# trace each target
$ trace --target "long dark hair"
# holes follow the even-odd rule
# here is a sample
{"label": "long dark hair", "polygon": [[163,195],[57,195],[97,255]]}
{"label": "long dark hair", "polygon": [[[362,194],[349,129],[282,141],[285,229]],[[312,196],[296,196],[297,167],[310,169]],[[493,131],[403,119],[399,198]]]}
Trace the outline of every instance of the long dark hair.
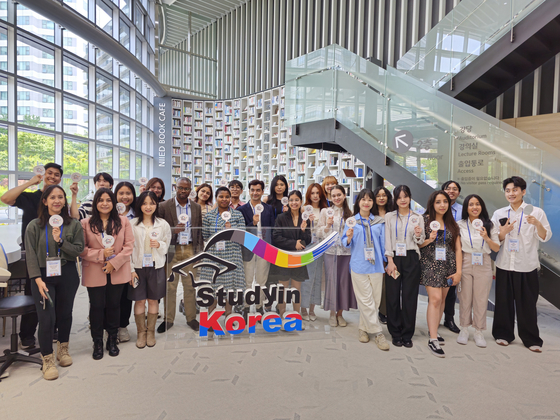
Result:
{"label": "long dark hair", "polygon": [[463,203],[462,214],[461,216],[463,220],[468,220],[469,216],[468,215],[468,211],[469,201],[474,198],[478,200],[482,209],[478,218],[483,221],[483,225],[487,232],[489,236],[493,226],[493,224],[489,217],[489,215],[485,204],[483,200],[479,195],[475,194],[471,194],[466,197]]}
{"label": "long dark hair", "polygon": [[[353,209],[354,211],[354,215],[358,214],[360,212],[360,208],[359,206],[360,202],[364,197],[369,196],[373,201],[375,207],[375,196],[373,192],[368,188],[365,188],[360,191],[355,201]],[[373,212],[374,207],[372,206],[371,210],[370,208],[370,213],[374,215],[378,215]]]}
{"label": "long dark hair", "polygon": [[[332,198],[332,191],[336,189],[340,190],[344,195],[344,200],[342,204],[343,212],[343,219],[345,220],[350,217],[352,217],[352,212],[349,207],[348,204],[346,195],[346,191],[343,186],[336,184],[331,190],[331,200]],[[333,207],[335,207],[334,202],[332,206]]]}
{"label": "long dark hair", "polygon": [[305,197],[305,204],[303,205],[312,205],[312,202],[311,197],[313,188],[317,188],[318,189],[320,198],[319,203],[319,209],[327,208],[328,206],[327,199],[321,184],[316,183],[312,183],[307,189]]}
{"label": "long dark hair", "polygon": [[59,185],[50,185],[43,191],[39,205],[38,212],[39,226],[42,228],[46,226],[51,216],[49,215],[48,207],[42,202],[49,197],[53,190],[59,188],[63,193],[65,202],[61,210],[60,216],[63,218],[63,224],[67,225],[73,220],[69,215],[68,205],[67,198],[66,194],[63,188]]}
{"label": "long dark hair", "polygon": [[148,190],[153,186],[156,182],[160,184],[162,188],[162,193],[158,200],[160,202],[162,202],[166,200],[164,198],[165,194],[165,185],[162,179],[155,177],[154,177],[150,179],[146,185],[145,189]]}
{"label": "long dark hair", "polygon": [[129,207],[136,211],[136,192],[134,187],[131,183],[127,181],[123,181],[123,182],[118,183],[114,190],[115,197],[117,197],[118,193],[118,192],[121,188],[125,187],[129,188],[132,193],[133,197],[133,200]]}
{"label": "long dark hair", "polygon": [[108,194],[112,202],[113,206],[109,216],[105,233],[109,235],[117,236],[122,226],[120,218],[115,205],[117,204],[115,195],[109,188],[99,188],[95,194],[92,203],[92,215],[89,221],[91,231],[95,234],[101,234],[103,231],[103,222],[101,219],[100,214],[97,208],[97,205],[103,194]]}
{"label": "long dark hair", "polygon": [[210,194],[208,199],[206,203],[208,205],[212,205],[213,203],[213,190],[211,185],[207,183],[204,183],[195,188],[196,194],[196,199],[194,200],[197,204],[201,204],[197,201],[199,200],[198,196],[198,192],[203,188],[206,187],[210,189]]}
{"label": "long dark hair", "polygon": [[156,207],[155,211],[151,214],[152,224],[156,223],[155,222],[156,216],[158,213],[159,206],[158,199],[155,193],[151,191],[147,190],[147,191],[142,192],[136,201],[135,214],[138,220],[137,219],[136,225],[139,225],[143,220],[144,216],[141,208],[146,198],[149,197],[155,203]]}
{"label": "long dark hair", "polygon": [[[300,200],[302,204],[301,204],[299,209],[298,210],[299,214],[303,213],[302,212],[303,201],[303,197],[300,191],[298,190],[293,190],[288,194],[288,198],[292,196],[292,195],[296,195]],[[291,207],[289,211],[291,214]]]}
{"label": "long dark hair", "polygon": [[434,206],[436,199],[438,195],[443,195],[447,199],[448,203],[448,208],[446,212],[443,216],[443,220],[446,227],[451,233],[454,239],[455,238],[459,237],[459,228],[453,217],[451,209],[451,200],[448,194],[445,191],[441,190],[432,193],[429,198],[426,208],[426,213],[429,217],[429,220],[432,221],[436,220],[436,212]]}
{"label": "long dark hair", "polygon": [[376,202],[376,198],[380,191],[384,191],[387,197],[387,202],[385,206],[385,210],[387,214],[388,213],[394,210],[393,205],[393,200],[391,192],[385,187],[381,186],[376,188],[373,192],[374,196],[374,203],[372,209],[372,214],[379,216],[379,210],[378,206]]}
{"label": "long dark hair", "polygon": [[276,175],[272,180],[270,186],[270,194],[267,199],[267,204],[272,205],[270,206],[275,207],[278,201],[281,201],[277,199],[275,189],[277,185],[278,181],[284,182],[285,188],[283,195],[285,197],[289,196],[288,195],[288,183],[285,177],[281,175]]}
{"label": "long dark hair", "polygon": [[393,199],[394,208],[398,211],[398,206],[397,202],[402,191],[403,192],[404,192],[406,197],[410,198],[409,205],[409,209],[411,208],[412,196],[410,188],[406,185],[400,185],[396,187],[395,187],[393,191],[394,194]]}

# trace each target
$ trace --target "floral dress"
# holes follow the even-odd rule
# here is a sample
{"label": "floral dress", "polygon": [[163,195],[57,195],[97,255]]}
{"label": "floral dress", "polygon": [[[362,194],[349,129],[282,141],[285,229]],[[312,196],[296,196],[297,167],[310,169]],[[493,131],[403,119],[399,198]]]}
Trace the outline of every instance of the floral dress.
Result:
{"label": "floral dress", "polygon": [[[449,230],[439,229],[437,240],[420,249],[421,253],[421,257],[420,261],[421,267],[421,273],[420,284],[427,286],[440,288],[443,287],[448,287],[447,280],[450,276],[456,273],[456,262],[455,245],[456,239]],[[427,215],[424,215],[425,237],[429,238],[432,231],[430,227],[430,221]],[[436,260],[436,244],[438,248],[445,246],[445,261],[441,260]],[[444,231],[445,233],[445,241],[444,238]]]}

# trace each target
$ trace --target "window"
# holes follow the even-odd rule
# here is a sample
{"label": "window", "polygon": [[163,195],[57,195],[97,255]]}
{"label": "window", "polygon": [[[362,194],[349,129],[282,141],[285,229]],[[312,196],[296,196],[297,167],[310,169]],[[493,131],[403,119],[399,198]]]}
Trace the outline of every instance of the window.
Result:
{"label": "window", "polygon": [[[8,131],[6,126],[0,124],[0,170],[8,170]],[[5,189],[0,189],[3,194],[7,188]],[[2,183],[1,186],[7,186],[7,184]]]}
{"label": "window", "polygon": [[67,75],[72,76],[73,74],[73,67],[69,66],[63,66],[63,75]]}
{"label": "window", "polygon": [[[54,50],[48,48],[25,37],[18,35],[17,38],[17,45],[18,51],[30,52],[25,55],[17,55],[17,67],[20,75],[31,79],[37,80],[37,73],[41,72],[43,77],[42,80],[44,84],[54,85],[54,71],[55,67],[54,56]],[[29,64],[22,64],[29,62]]]}
{"label": "window", "polygon": [[75,135],[84,137],[88,137],[88,105],[66,98],[63,104],[64,113],[63,128],[64,132]]}
{"label": "window", "polygon": [[64,57],[63,88],[65,91],[84,98],[88,98],[88,68],[77,61],[70,58]]}
{"label": "window", "polygon": [[17,109],[17,114],[18,116],[22,115],[23,116],[30,115],[30,107],[28,106],[18,106]]}
{"label": "window", "polygon": [[125,48],[130,49],[130,30],[129,26],[125,23],[123,19],[120,19],[119,36],[119,40],[120,42]]}
{"label": "window", "polygon": [[96,79],[96,99],[98,104],[103,105],[109,108],[112,108],[112,80],[108,79],[109,78],[103,76],[98,73]]}
{"label": "window", "polygon": [[52,109],[43,109],[42,112],[42,116],[46,118],[54,118],[54,110]]}
{"label": "window", "polygon": [[0,101],[7,101],[8,97],[8,92],[6,91],[1,91],[0,94]]}
{"label": "window", "polygon": [[[49,65],[43,64],[42,67],[42,73],[54,74],[54,70],[55,66],[53,65]],[[19,63],[18,64],[19,66]]]}
{"label": "window", "polygon": [[130,152],[124,150],[120,150],[119,169],[119,177],[122,179],[130,179]]}
{"label": "window", "polygon": [[75,39],[70,37],[63,37],[63,46],[67,47],[70,46],[70,47],[74,46],[75,42]]}
{"label": "window", "polygon": [[113,73],[113,61],[112,56],[111,56],[100,49],[96,49],[96,62],[97,66],[111,74]]}
{"label": "window", "polygon": [[54,96],[48,94],[44,94],[43,96],[42,94],[42,102],[45,103],[54,103]]}
{"label": "window", "polygon": [[[8,49],[8,47],[7,46],[3,46],[1,47],[0,48],[0,55],[7,55]],[[19,52],[18,50],[18,54],[19,56]]]}
{"label": "window", "polygon": [[21,47],[17,47],[17,55],[30,55],[30,48],[27,46],[23,46]]}
{"label": "window", "polygon": [[112,36],[112,10],[106,3],[101,0],[96,0],[96,24],[106,32]]}
{"label": "window", "polygon": [[140,61],[142,61],[142,42],[140,38],[136,37],[136,58]]}
{"label": "window", "polygon": [[55,157],[55,144],[54,137],[34,132],[28,131],[18,130],[17,138],[18,144],[18,170],[21,171],[31,172],[34,167],[39,164],[45,164],[49,162],[53,162]]}
{"label": "window", "polygon": [[67,30],[64,31],[65,36],[63,40],[63,45],[66,50],[80,57],[80,58],[89,59],[89,45],[87,41]]}
{"label": "window", "polygon": [[126,116],[130,116],[130,94],[129,90],[125,89],[122,87],[120,87],[120,112]]}
{"label": "window", "polygon": [[120,0],[120,8],[123,12],[125,14],[131,19],[132,19],[132,10],[131,8],[132,0]]}
{"label": "window", "polygon": [[74,91],[76,90],[75,83],[71,81],[64,81],[63,84],[63,89],[67,91]]}
{"label": "window", "polygon": [[46,20],[42,20],[42,28],[45,29],[55,29],[54,22]]}
{"label": "window", "polygon": [[[21,91],[17,93],[17,100],[30,100],[30,91]],[[8,93],[6,92],[5,92],[6,94]],[[2,93],[4,93],[3,91]]]}
{"label": "window", "polygon": [[96,120],[97,140],[112,143],[113,141],[113,118],[112,114],[102,111],[98,109],[97,112]]}
{"label": "window", "polygon": [[17,94],[18,115],[17,119],[19,123],[40,128],[53,130],[55,125],[54,120],[55,112],[54,93],[49,92],[45,89],[38,89],[34,87],[29,87],[20,82],[17,86]]}
{"label": "window", "polygon": [[17,66],[17,70],[20,71],[29,71],[31,66],[29,61],[18,61]]}
{"label": "window", "polygon": [[137,152],[142,152],[142,129],[140,125],[138,123],[136,126],[136,148]]}
{"label": "window", "polygon": [[51,42],[54,42],[54,30],[55,26],[53,22],[46,19],[44,17],[20,4],[17,4],[17,25],[27,31]]}
{"label": "window", "polygon": [[135,11],[135,15],[134,19],[135,25],[143,36],[144,34],[144,15],[140,7],[136,3]]}
{"label": "window", "polygon": [[103,146],[101,145],[97,145],[96,150],[97,151],[96,156],[96,173],[104,172],[113,173],[112,157],[112,153],[113,151],[112,147]]}
{"label": "window", "polygon": [[7,70],[8,66],[6,65],[8,64],[7,61],[2,61],[4,62],[0,62],[0,70],[8,71]]}
{"label": "window", "polygon": [[138,121],[138,123],[142,123],[142,101],[141,99],[137,97],[136,100],[136,121]]}
{"label": "window", "polygon": [[29,25],[29,16],[17,16],[16,23],[17,21],[17,25],[23,26],[24,25]]}
{"label": "window", "polygon": [[[64,146],[63,163],[63,167],[66,172],[71,173],[78,172],[82,174],[87,174],[89,169],[89,156],[88,143],[68,139],[64,139],[63,148]],[[88,189],[86,186],[86,193]]]}
{"label": "window", "polygon": [[88,4],[87,0],[79,1],[81,0],[64,0],[64,3],[67,4],[72,8],[82,15],[87,18],[88,16]]}
{"label": "window", "polygon": [[140,179],[138,178],[142,177],[142,156],[138,153],[137,152],[135,161],[136,165],[135,171],[136,173],[136,179]]}
{"label": "window", "polygon": [[120,80],[127,84],[130,84],[130,70],[125,66],[121,64],[119,67],[120,69]]}
{"label": "window", "polygon": [[123,147],[129,148],[130,146],[130,125],[129,121],[121,118],[120,123],[120,146]]}
{"label": "window", "polygon": [[74,111],[70,110],[65,110],[64,113],[64,118],[67,119],[74,119]]}

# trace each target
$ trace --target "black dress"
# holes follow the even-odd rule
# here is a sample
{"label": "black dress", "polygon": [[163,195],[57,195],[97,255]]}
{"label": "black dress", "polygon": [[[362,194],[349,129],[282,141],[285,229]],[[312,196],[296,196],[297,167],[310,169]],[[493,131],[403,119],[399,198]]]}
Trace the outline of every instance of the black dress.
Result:
{"label": "black dress", "polygon": [[[273,230],[272,244],[278,248],[287,251],[296,251],[296,245],[298,240],[307,247],[311,244],[311,234],[309,226],[303,232],[300,227],[303,220],[300,213],[298,220],[298,227],[294,227],[291,211],[287,211],[279,215],[276,220],[275,227]],[[276,283],[280,281],[287,281],[290,279],[300,282],[307,280],[308,276],[308,272],[306,266],[295,268],[285,268],[274,265],[271,265],[269,273],[269,281]]]}
{"label": "black dress", "polygon": [[[449,230],[445,230],[445,244],[444,241],[444,229],[439,229],[437,240],[420,249],[421,253],[421,257],[420,261],[421,267],[421,273],[420,284],[427,286],[440,288],[443,287],[448,287],[447,280],[450,276],[456,273],[456,260],[455,245],[456,239]],[[436,260],[436,244],[438,248],[445,246],[446,261]],[[429,238],[432,231],[429,225],[428,215],[424,215],[424,222],[426,238]]]}

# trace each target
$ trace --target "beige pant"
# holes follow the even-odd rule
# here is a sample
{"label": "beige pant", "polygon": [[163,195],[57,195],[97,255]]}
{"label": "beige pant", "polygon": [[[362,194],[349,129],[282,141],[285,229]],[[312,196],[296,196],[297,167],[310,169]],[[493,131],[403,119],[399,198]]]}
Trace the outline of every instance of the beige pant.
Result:
{"label": "beige pant", "polygon": [[382,291],[383,273],[365,274],[358,274],[351,270],[351,275],[353,288],[360,312],[359,329],[375,335],[383,331],[378,319],[378,309],[381,299]]}
{"label": "beige pant", "polygon": [[[254,254],[250,261],[244,261],[245,279],[247,288],[253,288],[253,279],[255,283],[261,286],[261,288],[265,286],[267,281],[270,265],[270,263]],[[264,292],[261,291],[260,298],[260,304],[255,306],[258,308],[262,307],[264,303],[265,299]],[[248,306],[245,304],[246,308]]]}
{"label": "beige pant", "polygon": [[483,265],[472,265],[472,254],[468,253],[463,253],[462,277],[458,294],[459,299],[460,325],[464,327],[472,326],[477,329],[482,330],[486,330],[486,322],[488,299],[492,284],[493,277],[491,259],[488,254],[483,254]]}
{"label": "beige pant", "polygon": [[[165,321],[169,323],[174,322],[177,305],[176,304],[177,287],[180,279],[183,285],[185,314],[188,322],[196,318],[196,309],[195,292],[190,277],[181,276],[174,272],[174,282],[167,282],[167,293],[164,299],[165,315]],[[192,257],[194,254],[192,243],[188,245],[175,245],[175,254],[171,262],[167,263],[167,271],[168,277],[171,275],[173,266],[180,262]],[[196,279],[197,272],[193,269],[192,264],[183,268],[184,272],[192,271]]]}

